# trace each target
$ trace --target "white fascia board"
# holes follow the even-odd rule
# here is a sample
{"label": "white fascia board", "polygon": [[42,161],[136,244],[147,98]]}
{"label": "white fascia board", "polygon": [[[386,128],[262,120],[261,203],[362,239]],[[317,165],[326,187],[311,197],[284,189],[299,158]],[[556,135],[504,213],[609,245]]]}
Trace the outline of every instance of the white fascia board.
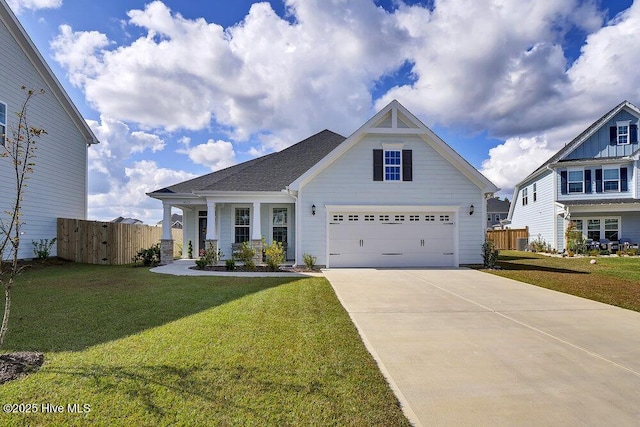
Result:
{"label": "white fascia board", "polygon": [[290,203],[295,201],[294,197],[282,191],[264,192],[238,191],[230,191],[226,192],[222,191],[200,191],[193,194],[197,197],[221,203],[251,202],[272,203]]}

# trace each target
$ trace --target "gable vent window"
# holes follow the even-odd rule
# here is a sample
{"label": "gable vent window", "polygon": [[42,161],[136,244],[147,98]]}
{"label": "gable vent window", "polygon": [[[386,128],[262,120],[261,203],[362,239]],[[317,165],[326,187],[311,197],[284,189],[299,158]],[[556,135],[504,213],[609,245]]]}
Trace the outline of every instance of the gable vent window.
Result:
{"label": "gable vent window", "polygon": [[399,181],[412,181],[412,150],[389,150],[375,149],[373,152],[373,181],[388,181],[392,182]]}
{"label": "gable vent window", "polygon": [[6,136],[6,112],[7,108],[6,104],[0,102],[0,145],[5,146]]}
{"label": "gable vent window", "polygon": [[610,126],[610,145],[625,145],[631,143],[638,143],[638,128],[636,123],[632,124],[628,121],[624,122],[617,122],[616,126]]}

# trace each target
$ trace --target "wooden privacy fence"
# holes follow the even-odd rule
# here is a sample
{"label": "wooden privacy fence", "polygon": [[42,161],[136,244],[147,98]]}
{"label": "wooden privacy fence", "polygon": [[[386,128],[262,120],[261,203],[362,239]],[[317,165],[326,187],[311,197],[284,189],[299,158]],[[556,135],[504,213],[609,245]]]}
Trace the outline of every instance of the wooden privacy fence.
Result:
{"label": "wooden privacy fence", "polygon": [[488,230],[486,233],[486,239],[493,242],[498,250],[524,250],[526,247],[518,247],[518,239],[525,239],[525,245],[528,244],[529,232],[527,227],[523,229],[514,229],[492,230]]}
{"label": "wooden privacy fence", "polygon": [[[95,264],[118,265],[132,263],[135,256],[139,250],[148,248],[155,244],[160,242],[162,234],[162,227],[157,227],[138,224],[127,224],[58,218],[57,223],[57,257],[76,262]],[[182,240],[182,229],[172,229],[172,237],[174,241],[174,254],[178,256]]]}

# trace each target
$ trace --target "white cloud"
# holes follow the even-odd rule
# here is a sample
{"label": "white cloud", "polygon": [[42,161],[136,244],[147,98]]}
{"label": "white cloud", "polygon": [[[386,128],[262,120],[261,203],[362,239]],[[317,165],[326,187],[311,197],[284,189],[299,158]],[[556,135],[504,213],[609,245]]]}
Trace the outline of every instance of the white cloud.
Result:
{"label": "white cloud", "polygon": [[101,115],[100,122],[92,121],[88,122],[101,144],[92,145],[89,149],[89,218],[101,220],[110,220],[118,216],[134,217],[153,224],[158,219],[159,202],[148,197],[144,194],[195,177],[192,173],[159,167],[156,162],[147,160],[134,162],[130,161],[131,156],[138,153],[163,151],[165,143],[159,136],[141,131],[132,131],[127,124]]}
{"label": "white cloud", "polygon": [[[254,3],[243,21],[228,29],[201,19],[186,19],[159,1],[150,2],[143,10],[129,10],[124,32],[133,27],[145,34],[119,47],[99,32],[81,32],[64,25],[51,45],[56,59],[66,70],[72,83],[83,89],[89,102],[110,121],[103,122],[114,133],[119,123],[130,127],[124,144],[110,143],[104,148],[107,160],[95,161],[96,171],[109,174],[109,158],[122,160],[140,151],[159,149],[161,143],[151,138],[132,139],[131,129],[174,131],[211,129],[228,134],[229,143],[217,137],[192,148],[190,139],[179,142],[193,162],[217,169],[231,163],[240,149],[231,143],[250,140],[246,152],[256,155],[278,150],[326,127],[346,135],[394,97],[429,125],[453,126],[460,132],[482,132],[505,141],[489,152],[482,171],[504,189],[511,187],[601,115],[624,99],[640,101],[640,77],[634,61],[640,54],[640,0],[611,22],[604,22],[603,1],[581,0],[523,2],[518,0],[454,0],[431,2],[431,9],[417,5],[408,6],[401,2],[394,14],[377,7],[372,0],[284,0],[289,14],[286,20],[277,16],[268,3]],[[393,72],[406,62],[412,64],[413,82],[393,88],[378,100],[372,100],[371,89],[382,76]],[[578,30],[589,34],[576,62],[569,63],[562,45],[567,35]],[[128,175],[119,172],[117,183],[127,182]]]}
{"label": "white cloud", "polygon": [[550,158],[557,151],[548,147],[548,143],[545,137],[519,138],[508,138],[504,143],[489,150],[489,159],[485,160],[482,165],[481,172],[502,190],[499,192],[510,196],[515,184],[539,167],[542,163]]}
{"label": "white cloud", "polygon": [[178,153],[187,154],[194,163],[209,167],[213,171],[219,170],[231,166],[236,163],[235,150],[234,152],[233,144],[227,141],[218,140],[218,141],[210,140],[206,143],[197,145],[194,147],[187,146],[186,148],[178,150]]}
{"label": "white cloud", "polygon": [[114,179],[106,175],[106,179],[112,179],[110,192],[89,194],[89,217],[98,220],[111,220],[119,216],[137,218],[148,224],[154,224],[162,218],[160,201],[147,197],[145,193],[153,191],[195,177],[195,174],[159,167],[155,161],[138,161],[123,170],[123,179]]}
{"label": "white cloud", "polygon": [[58,8],[62,6],[62,0],[8,0],[8,3],[11,9],[17,14],[21,13],[25,9],[31,10],[46,9],[53,9]]}

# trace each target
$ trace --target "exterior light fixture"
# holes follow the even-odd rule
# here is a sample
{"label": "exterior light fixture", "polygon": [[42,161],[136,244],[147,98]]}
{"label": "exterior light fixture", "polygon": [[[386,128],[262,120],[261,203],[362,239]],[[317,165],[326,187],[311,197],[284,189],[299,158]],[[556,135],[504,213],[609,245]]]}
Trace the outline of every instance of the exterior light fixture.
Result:
{"label": "exterior light fixture", "polygon": [[311,212],[314,217],[316,213],[316,207],[314,203],[311,208]]}
{"label": "exterior light fixture", "polygon": [[474,211],[474,205],[472,205],[474,204],[470,205],[469,211],[469,215],[473,215]]}

